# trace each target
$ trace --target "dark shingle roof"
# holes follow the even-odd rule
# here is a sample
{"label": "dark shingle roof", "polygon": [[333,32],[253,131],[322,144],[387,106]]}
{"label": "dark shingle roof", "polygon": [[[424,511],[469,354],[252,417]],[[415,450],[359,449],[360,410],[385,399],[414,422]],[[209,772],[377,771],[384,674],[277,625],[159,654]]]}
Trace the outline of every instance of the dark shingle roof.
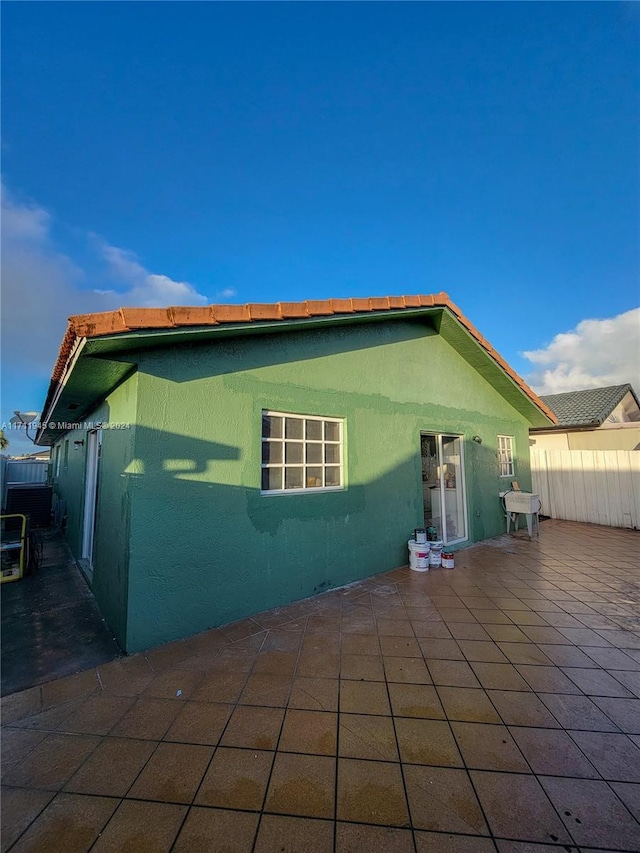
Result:
{"label": "dark shingle roof", "polygon": [[578,426],[600,426],[612,412],[628,391],[634,393],[631,384],[626,384],[543,396],[539,397],[556,415],[559,427]]}

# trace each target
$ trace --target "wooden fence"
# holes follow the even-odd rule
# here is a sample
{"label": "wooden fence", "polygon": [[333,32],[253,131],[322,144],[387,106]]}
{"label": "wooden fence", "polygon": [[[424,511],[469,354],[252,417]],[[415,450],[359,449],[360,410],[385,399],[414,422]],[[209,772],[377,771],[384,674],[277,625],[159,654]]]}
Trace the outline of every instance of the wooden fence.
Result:
{"label": "wooden fence", "polygon": [[544,450],[531,448],[532,491],[540,496],[542,504],[541,514],[557,519],[572,520],[616,527],[638,528],[640,520],[640,451]]}

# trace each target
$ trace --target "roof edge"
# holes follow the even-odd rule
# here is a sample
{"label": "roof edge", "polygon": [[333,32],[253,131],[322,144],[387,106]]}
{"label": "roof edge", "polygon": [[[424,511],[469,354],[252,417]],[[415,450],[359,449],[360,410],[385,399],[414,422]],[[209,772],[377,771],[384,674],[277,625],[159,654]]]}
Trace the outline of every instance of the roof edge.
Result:
{"label": "roof edge", "polygon": [[68,318],[68,324],[53,371],[43,410],[43,421],[47,421],[57,394],[66,377],[78,341],[136,331],[177,329],[181,328],[241,324],[254,322],[298,320],[326,316],[352,315],[367,313],[381,313],[405,309],[440,308],[447,309],[544,415],[555,425],[558,420],[552,411],[508,364],[467,318],[445,291],[434,294],[427,294],[363,298],[335,298],[324,300],[308,300],[301,302],[251,303],[242,305],[216,304],[205,306],[172,306],[165,308],[121,308],[106,312],[74,315]]}

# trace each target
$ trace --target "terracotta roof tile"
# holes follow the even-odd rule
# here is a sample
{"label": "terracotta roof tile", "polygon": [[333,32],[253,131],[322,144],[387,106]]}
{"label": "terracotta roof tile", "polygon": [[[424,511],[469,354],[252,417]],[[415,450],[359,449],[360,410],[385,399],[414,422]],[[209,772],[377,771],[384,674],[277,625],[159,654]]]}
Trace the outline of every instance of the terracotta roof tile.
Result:
{"label": "terracotta roof tile", "polygon": [[[420,295],[418,298],[420,307],[432,307],[436,304],[434,295]],[[448,296],[447,299],[448,302]]]}
{"label": "terracotta roof tile", "polygon": [[309,314],[309,316],[324,316],[331,315],[335,313],[330,300],[318,300],[316,301],[306,301],[305,304]]}
{"label": "terracotta roof tile", "polygon": [[79,338],[72,326],[68,326],[60,348],[59,355],[53,370],[51,381],[52,386],[60,381],[64,374],[71,353],[76,342]]}
{"label": "terracotta roof tile", "polygon": [[122,308],[121,311],[126,327],[132,330],[150,328],[169,328],[174,325],[168,309],[164,308],[135,308]]}
{"label": "terracotta roof tile", "polygon": [[179,326],[198,325],[206,325],[217,324],[218,322],[214,316],[211,306],[196,307],[182,306],[173,306],[167,309],[172,320],[172,325]]}
{"label": "terracotta roof tile", "polygon": [[390,305],[389,298],[388,297],[384,298],[370,298],[371,308],[374,310],[390,310]]}
{"label": "terracotta roof tile", "polygon": [[69,318],[69,325],[68,329],[74,332],[78,337],[90,337],[120,332],[128,330],[121,310],[114,310],[114,311],[77,315]]}
{"label": "terracotta roof tile", "polygon": [[442,293],[437,295],[436,299],[439,297],[443,297],[452,313],[459,318],[463,318],[464,315],[460,308],[450,299],[446,293]]}
{"label": "terracotta roof tile", "polygon": [[371,304],[369,299],[365,298],[353,298],[351,301],[353,308],[354,312],[367,312],[371,310]]}
{"label": "terracotta roof tile", "polygon": [[216,322],[221,323],[246,322],[251,320],[249,305],[212,305],[211,309]]}
{"label": "terracotta roof tile", "polygon": [[354,313],[353,303],[353,299],[334,299],[336,298],[330,300],[331,306],[334,314],[343,313]]}
{"label": "terracotta roof tile", "polygon": [[421,296],[410,296],[404,295],[403,299],[406,308],[417,308],[421,307]]}
{"label": "terracotta roof tile", "polygon": [[555,423],[556,419],[552,411],[512,369],[471,323],[444,291],[436,294],[344,299],[310,300],[305,302],[255,303],[246,305],[176,306],[168,308],[123,308],[119,310],[93,314],[76,315],[69,318],[69,323],[53,372],[44,412],[47,413],[58,385],[64,375],[76,343],[81,339],[123,333],[130,331],[174,328],[295,319],[365,312],[432,307],[447,308],[471,335],[537,406]]}
{"label": "terracotta roof tile", "polygon": [[251,303],[247,306],[252,321],[263,320],[281,320],[282,316],[279,304],[265,303]]}
{"label": "terracotta roof tile", "polygon": [[406,306],[404,297],[400,296],[395,297],[391,296],[389,299],[389,309],[404,309]]}
{"label": "terracotta roof tile", "polygon": [[292,302],[284,302],[279,304],[282,319],[287,319],[306,318],[310,316],[308,307],[306,303]]}

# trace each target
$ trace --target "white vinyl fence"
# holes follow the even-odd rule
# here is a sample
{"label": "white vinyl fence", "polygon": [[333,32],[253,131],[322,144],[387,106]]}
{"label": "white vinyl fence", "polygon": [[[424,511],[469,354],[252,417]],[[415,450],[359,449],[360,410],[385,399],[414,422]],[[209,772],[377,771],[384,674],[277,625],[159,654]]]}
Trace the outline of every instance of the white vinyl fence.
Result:
{"label": "white vinyl fence", "polygon": [[542,505],[541,513],[556,519],[572,520],[616,527],[638,528],[640,519],[640,451],[552,450],[532,449],[531,454],[532,491],[540,496]]}

